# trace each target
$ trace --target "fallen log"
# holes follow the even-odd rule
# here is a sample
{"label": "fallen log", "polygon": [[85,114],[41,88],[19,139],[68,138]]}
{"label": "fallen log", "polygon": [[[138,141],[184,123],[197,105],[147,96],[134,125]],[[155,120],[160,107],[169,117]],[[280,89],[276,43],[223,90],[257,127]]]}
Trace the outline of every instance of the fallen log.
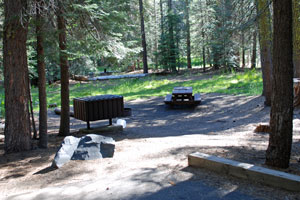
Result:
{"label": "fallen log", "polygon": [[[56,108],[55,107],[54,112],[56,115],[60,115],[61,113],[61,109],[60,108]],[[74,117],[74,112],[71,108],[70,112],[70,116],[73,117]]]}
{"label": "fallen log", "polygon": [[88,81],[88,77],[87,76],[79,75],[71,75],[71,78],[76,81]]}

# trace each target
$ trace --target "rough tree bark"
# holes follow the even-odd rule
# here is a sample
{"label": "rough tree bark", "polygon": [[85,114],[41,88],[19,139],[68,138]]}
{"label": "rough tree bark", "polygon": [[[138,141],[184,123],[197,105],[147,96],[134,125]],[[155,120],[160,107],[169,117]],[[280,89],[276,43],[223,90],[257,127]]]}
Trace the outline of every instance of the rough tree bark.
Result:
{"label": "rough tree bark", "polygon": [[259,18],[258,22],[259,32],[260,54],[263,79],[263,94],[265,97],[265,105],[269,106],[271,105],[272,83],[272,50],[271,52],[272,46],[272,39],[271,26],[271,22],[270,17],[271,19],[269,4],[269,0],[256,0],[257,14],[258,12]]}
{"label": "rough tree bark", "polygon": [[293,0],[293,53],[294,71],[294,77],[300,78],[300,1],[298,0]]}
{"label": "rough tree bark", "polygon": [[28,89],[28,71],[26,47],[28,27],[27,19],[21,17],[24,17],[24,12],[27,8],[27,0],[17,0],[13,1],[9,0],[4,0],[4,7],[5,19],[4,23],[3,46],[4,81],[5,93],[5,128],[4,132],[5,134],[5,152],[8,153],[23,151],[31,149],[31,139],[28,104],[29,98]]}
{"label": "rough tree bark", "polygon": [[40,0],[37,1],[36,20],[36,26],[37,48],[37,60],[38,74],[39,80],[38,78],[39,100],[39,147],[42,148],[47,148],[48,143],[47,126],[47,105],[46,84],[46,72],[45,67],[44,52],[44,48],[43,44],[44,40],[44,28],[43,30],[44,22],[44,17],[42,16],[43,12],[43,6]]}
{"label": "rough tree bark", "polygon": [[272,96],[272,101],[270,119],[270,124],[271,132],[269,140],[269,145],[266,154],[266,164],[272,166],[282,168],[287,168],[289,165],[292,141],[293,122],[293,58],[292,13],[292,0],[273,0],[274,17],[273,22],[274,31],[273,36],[273,78],[272,87],[273,91]]}
{"label": "rough tree bark", "polygon": [[189,14],[189,0],[185,0],[185,7],[186,11],[185,9],[186,15],[186,26],[187,36],[186,40],[187,44],[187,66],[190,70],[192,68],[191,59],[191,46],[190,35],[190,31]]}
{"label": "rough tree bark", "polygon": [[68,60],[66,50],[67,50],[66,45],[66,24],[64,16],[64,9],[61,0],[59,0],[58,3],[57,20],[59,36],[60,59],[61,79],[61,115],[60,122],[59,135],[62,136],[66,136],[70,134],[70,119],[69,114],[70,110],[69,97],[69,73]]}
{"label": "rough tree bark", "polygon": [[144,73],[148,73],[148,69],[147,56],[147,47],[145,31],[144,24],[144,17],[143,4],[143,0],[139,0],[139,10],[140,14],[141,28],[142,43],[143,51],[143,71]]}

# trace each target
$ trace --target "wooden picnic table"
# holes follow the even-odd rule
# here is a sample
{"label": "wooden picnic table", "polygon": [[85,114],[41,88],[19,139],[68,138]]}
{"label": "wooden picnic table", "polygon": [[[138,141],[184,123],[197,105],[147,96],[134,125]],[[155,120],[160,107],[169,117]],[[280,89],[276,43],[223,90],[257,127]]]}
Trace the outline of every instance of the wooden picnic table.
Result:
{"label": "wooden picnic table", "polygon": [[192,87],[174,87],[173,92],[172,90],[173,101],[181,101],[179,102],[186,101],[193,101],[193,91]]}
{"label": "wooden picnic table", "polygon": [[201,103],[201,98],[199,93],[198,93],[193,96],[193,88],[191,87],[174,87],[172,93],[167,95],[164,101],[166,104],[175,105],[197,105]]}
{"label": "wooden picnic table", "polygon": [[177,94],[181,94],[192,93],[193,92],[193,88],[191,87],[175,87],[174,86],[173,91],[172,93],[175,94],[173,93]]}

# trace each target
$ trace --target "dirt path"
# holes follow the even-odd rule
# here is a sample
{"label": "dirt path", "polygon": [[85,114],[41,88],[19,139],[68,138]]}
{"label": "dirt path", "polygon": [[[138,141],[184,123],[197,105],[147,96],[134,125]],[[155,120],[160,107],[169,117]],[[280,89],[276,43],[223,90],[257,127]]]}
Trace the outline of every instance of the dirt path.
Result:
{"label": "dirt path", "polygon": [[[38,198],[40,194],[55,198],[60,197],[68,199],[70,194],[76,194],[73,199],[84,199],[84,195],[92,194],[97,195],[103,194],[97,199],[132,199],[151,194],[157,194],[167,188],[174,186],[201,180],[201,183],[227,195],[237,192],[256,198],[269,199],[299,199],[300,194],[292,193],[229,177],[212,173],[204,170],[194,169],[187,167],[187,154],[197,151],[240,161],[261,165],[263,164],[269,136],[252,132],[259,123],[267,123],[269,119],[269,108],[263,107],[263,97],[251,97],[216,94],[203,94],[203,104],[194,109],[188,108],[180,108],[170,109],[163,104],[163,98],[140,99],[126,102],[126,106],[132,108],[132,117],[126,118],[127,128],[121,133],[105,134],[117,140],[114,158],[110,159],[87,161],[71,161],[58,170],[53,170],[50,166],[56,151],[62,139],[56,136],[59,121],[59,117],[49,111],[50,146],[48,150],[37,149],[29,152],[7,155],[3,155],[3,141],[0,145],[1,150],[0,165],[0,189],[3,196],[9,199],[14,199]],[[300,115],[297,109],[294,118],[294,142],[291,163],[291,167],[285,171],[300,174],[300,134]],[[85,123],[72,119],[70,128],[74,131],[81,127],[85,127]],[[107,121],[92,123],[92,126],[105,125]],[[41,188],[44,193],[38,193]],[[13,195],[27,193],[20,196]],[[56,192],[51,194],[51,189]]]}

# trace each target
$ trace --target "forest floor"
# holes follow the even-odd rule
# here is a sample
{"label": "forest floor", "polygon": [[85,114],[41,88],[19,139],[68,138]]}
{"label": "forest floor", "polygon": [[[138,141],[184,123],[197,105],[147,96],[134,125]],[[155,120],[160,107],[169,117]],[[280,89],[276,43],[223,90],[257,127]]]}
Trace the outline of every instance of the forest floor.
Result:
{"label": "forest floor", "polygon": [[[0,199],[140,199],[161,199],[158,192],[174,187],[185,188],[191,195],[199,185],[192,184],[200,182],[210,188],[214,188],[214,196],[203,191],[201,199],[300,199],[300,193],[290,192],[227,176],[213,173],[207,170],[190,168],[187,164],[187,155],[196,152],[201,152],[243,162],[264,166],[265,153],[268,143],[268,133],[253,133],[256,126],[262,123],[268,123],[270,108],[264,106],[264,98],[260,96],[242,96],[213,93],[202,94],[203,103],[195,108],[178,108],[172,109],[165,105],[162,97],[125,101],[126,107],[132,108],[132,116],[124,118],[127,122],[127,126],[122,132],[103,134],[116,140],[115,154],[113,158],[107,159],[84,161],[70,161],[58,170],[50,167],[56,152],[63,138],[57,136],[59,124],[59,117],[49,110],[49,148],[45,150],[37,148],[31,151],[4,155],[4,149],[3,139],[0,143]],[[294,110],[294,132],[291,167],[283,171],[300,175],[300,110]],[[77,133],[78,129],[86,127],[87,123],[71,118],[71,129],[75,136],[82,136]],[[168,195],[173,195],[172,199],[199,199],[186,196],[180,198],[175,191],[169,191]],[[92,126],[106,125],[108,121],[92,122]],[[240,198],[233,198],[235,193]],[[185,185],[189,182],[193,185]]]}

